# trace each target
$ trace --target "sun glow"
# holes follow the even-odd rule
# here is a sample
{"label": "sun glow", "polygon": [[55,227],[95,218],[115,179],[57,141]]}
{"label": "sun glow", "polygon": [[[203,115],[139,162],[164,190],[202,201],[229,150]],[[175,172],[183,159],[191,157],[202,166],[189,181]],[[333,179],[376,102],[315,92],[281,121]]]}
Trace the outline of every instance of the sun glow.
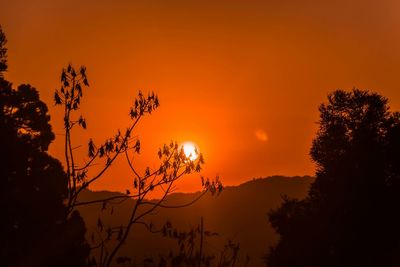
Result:
{"label": "sun glow", "polygon": [[199,152],[197,146],[192,142],[184,142],[181,146],[185,155],[188,159],[192,160],[192,161],[197,159],[199,155]]}

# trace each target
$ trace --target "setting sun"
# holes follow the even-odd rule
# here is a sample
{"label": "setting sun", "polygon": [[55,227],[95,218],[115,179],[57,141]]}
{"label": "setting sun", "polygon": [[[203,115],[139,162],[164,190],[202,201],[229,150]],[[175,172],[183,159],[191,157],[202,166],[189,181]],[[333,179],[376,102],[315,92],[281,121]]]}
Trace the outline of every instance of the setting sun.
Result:
{"label": "setting sun", "polygon": [[193,160],[197,159],[198,155],[199,155],[199,151],[198,150],[197,145],[192,142],[185,142],[180,146],[182,146],[184,153],[186,157],[193,161]]}

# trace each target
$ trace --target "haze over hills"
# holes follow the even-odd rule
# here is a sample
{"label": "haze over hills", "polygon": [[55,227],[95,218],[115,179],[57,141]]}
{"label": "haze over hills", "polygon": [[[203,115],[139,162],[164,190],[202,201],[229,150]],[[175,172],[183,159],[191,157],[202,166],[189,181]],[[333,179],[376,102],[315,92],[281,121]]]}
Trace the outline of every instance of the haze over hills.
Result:
{"label": "haze over hills", "polygon": [[[273,245],[277,240],[277,236],[269,224],[267,214],[270,209],[278,208],[284,195],[296,198],[303,198],[306,194],[313,178],[308,176],[300,177],[291,177],[273,176],[273,177],[254,179],[238,186],[230,186],[225,188],[219,196],[212,196],[208,194],[192,205],[187,207],[176,209],[161,209],[147,217],[146,221],[153,223],[156,229],[161,228],[168,219],[172,223],[173,227],[179,230],[187,230],[198,225],[202,216],[204,220],[204,229],[220,234],[206,238],[205,245],[206,253],[218,256],[229,240],[240,244],[239,259],[238,266],[243,266],[246,256],[250,257],[250,266],[264,266],[262,258],[269,246]],[[149,233],[143,225],[137,225],[133,229],[131,234],[119,255],[128,256],[139,262],[147,257],[158,258],[158,255],[168,255],[169,251],[178,251],[177,242],[159,234]],[[134,202],[130,199],[113,207],[109,205],[102,211],[102,204],[95,204],[82,207],[80,210],[86,222],[89,236],[97,227],[99,215],[105,225],[119,226],[125,223],[130,213],[130,208]],[[172,205],[188,203],[201,193],[174,193],[168,197],[167,204]],[[121,193],[102,191],[97,192],[87,191],[82,196],[81,201],[105,198],[116,195],[120,195]]]}

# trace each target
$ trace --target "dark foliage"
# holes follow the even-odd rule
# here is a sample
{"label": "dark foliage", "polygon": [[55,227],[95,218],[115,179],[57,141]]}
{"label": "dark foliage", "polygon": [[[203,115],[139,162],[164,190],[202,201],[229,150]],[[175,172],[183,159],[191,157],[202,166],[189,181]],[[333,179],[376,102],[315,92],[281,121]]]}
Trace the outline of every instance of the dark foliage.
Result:
{"label": "dark foliage", "polygon": [[303,200],[285,198],[283,206],[269,213],[270,222],[280,236],[280,240],[276,246],[270,249],[266,261],[269,267],[284,266],[292,267],[301,266],[400,266],[400,114],[389,110],[387,99],[377,94],[366,91],[356,90],[349,92],[338,90],[328,96],[328,102],[320,106],[320,127],[311,149],[311,156],[317,167],[316,179],[310,188],[309,195]]}
{"label": "dark foliage", "polygon": [[[84,266],[89,250],[84,238],[85,228],[83,220],[77,211],[68,217],[64,202],[67,192],[67,178],[60,162],[47,154],[48,145],[55,139],[49,123],[49,117],[46,104],[40,101],[38,92],[29,85],[20,85],[16,90],[0,75],[0,146],[1,150],[0,173],[0,208],[1,212],[0,229],[0,266]],[[5,37],[0,29],[0,72],[6,71]]]}
{"label": "dark foliage", "polygon": [[[238,262],[240,246],[239,243],[228,240],[223,249],[219,249],[213,246],[213,249],[218,251],[218,253],[210,253],[210,250],[204,250],[211,245],[206,239],[216,238],[221,234],[204,229],[203,218],[201,218],[200,224],[186,231],[179,230],[173,227],[170,221],[166,222],[161,229],[155,231],[153,224],[144,224],[152,234],[161,233],[164,238],[168,238],[176,241],[176,248],[170,247],[168,255],[159,254],[159,258],[148,257],[144,258],[143,265],[135,263],[132,258],[126,256],[117,258],[117,264],[124,266],[125,263],[129,263],[133,266],[154,266],[165,267],[169,266],[174,267],[209,267],[213,266],[218,267],[234,267]],[[243,263],[239,266],[248,266],[250,259],[248,255]]]}
{"label": "dark foliage", "polygon": [[7,58],[6,56],[7,50],[5,46],[7,42],[4,32],[3,33],[2,29],[0,25],[0,77],[4,76],[3,75],[3,72],[6,71],[7,67]]}

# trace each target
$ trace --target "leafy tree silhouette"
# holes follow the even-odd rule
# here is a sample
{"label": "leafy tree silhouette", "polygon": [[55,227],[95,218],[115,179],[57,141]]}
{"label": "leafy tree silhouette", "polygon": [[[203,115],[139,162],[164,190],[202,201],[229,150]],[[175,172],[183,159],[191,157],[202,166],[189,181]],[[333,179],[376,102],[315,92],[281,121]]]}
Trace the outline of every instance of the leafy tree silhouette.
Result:
{"label": "leafy tree silhouette", "polygon": [[339,90],[328,95],[328,102],[321,105],[319,109],[320,113],[319,130],[311,148],[311,156],[317,166],[316,179],[310,189],[308,196],[302,200],[290,199],[285,197],[282,206],[269,214],[269,221],[280,236],[278,244],[270,250],[266,257],[268,267],[286,266],[399,266],[400,260],[400,114],[389,110],[387,99],[375,93],[355,89],[350,92]]}
{"label": "leafy tree silhouette", "polygon": [[15,91],[10,83],[3,78],[3,74],[7,69],[6,47],[6,38],[0,27],[0,144],[1,152],[0,171],[1,175],[0,184],[0,208],[2,212],[0,223],[0,259],[2,266],[85,266],[87,256],[89,252],[89,247],[84,239],[85,229],[84,223],[78,212],[74,212],[67,218],[68,211],[63,202],[67,196],[67,177],[60,162],[47,154],[48,147],[54,138],[49,121],[46,104],[40,101],[38,91],[29,85],[20,85]]}
{"label": "leafy tree silhouette", "polygon": [[[191,202],[174,206],[166,205],[166,199],[174,190],[176,181],[189,174],[200,172],[204,161],[202,153],[195,159],[186,156],[182,148],[175,141],[165,145],[159,149],[157,154],[160,164],[157,168],[146,167],[143,173],[134,166],[141,150],[141,143],[139,138],[133,134],[143,117],[152,113],[159,107],[158,95],[151,93],[145,96],[140,90],[129,111],[131,122],[125,131],[118,130],[116,134],[97,146],[91,138],[88,143],[88,159],[84,162],[77,163],[72,138],[76,125],[83,129],[87,129],[87,123],[84,117],[76,114],[80,108],[84,92],[89,86],[86,70],[83,66],[77,70],[70,64],[61,72],[61,84],[60,89],[55,91],[54,98],[55,104],[63,107],[64,111],[65,147],[65,157],[68,186],[68,211],[72,212],[80,206],[99,203],[103,203],[102,212],[106,207],[120,203],[127,199],[134,199],[130,217],[124,225],[105,225],[100,215],[98,219],[98,228],[96,232],[96,237],[92,236],[91,242],[92,248],[100,250],[98,257],[90,257],[89,265],[95,266],[108,267],[114,264],[117,259],[122,259],[118,255],[119,250],[132,232],[134,224],[143,224],[145,217],[153,213],[158,208],[181,208],[192,204],[208,192],[215,194],[221,192],[223,187],[218,177],[212,180],[201,177],[202,193]],[[125,158],[133,177],[131,187],[126,189],[126,194],[112,197],[107,199],[95,199],[87,201],[80,201],[78,196],[94,182],[101,179],[117,158],[121,156]],[[145,200],[153,190],[160,190],[162,197],[156,201]]]}

